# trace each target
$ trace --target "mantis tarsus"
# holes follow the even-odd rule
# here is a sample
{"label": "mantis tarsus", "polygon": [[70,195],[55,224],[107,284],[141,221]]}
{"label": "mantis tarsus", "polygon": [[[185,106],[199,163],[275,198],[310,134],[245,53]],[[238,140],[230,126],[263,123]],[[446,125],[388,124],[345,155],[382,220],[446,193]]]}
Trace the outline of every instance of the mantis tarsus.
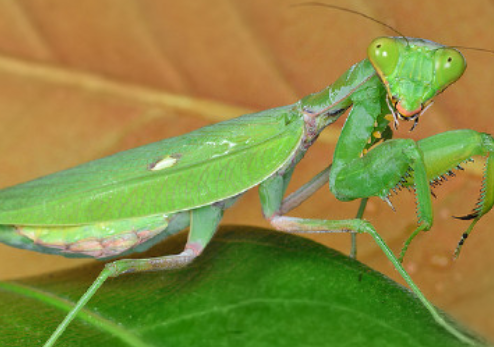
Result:
{"label": "mantis tarsus", "polygon": [[[107,278],[130,272],[165,270],[185,266],[201,253],[213,235],[225,209],[229,207],[247,190],[259,185],[263,213],[275,228],[289,232],[344,232],[369,233],[437,321],[460,339],[471,343],[469,338],[449,325],[419,290],[393,254],[370,223],[360,219],[336,221],[295,218],[283,215],[311,195],[312,191],[326,182],[328,176],[330,190],[338,199],[345,201],[376,196],[386,200],[390,190],[398,186],[413,187],[416,192],[418,211],[418,226],[407,243],[419,232],[430,228],[433,222],[430,187],[430,182],[475,155],[487,155],[494,151],[494,140],[490,135],[470,130],[449,131],[417,142],[405,139],[391,140],[393,125],[403,121],[412,121],[414,125],[434,97],[461,77],[466,66],[463,56],[456,50],[426,40],[400,37],[382,37],[373,41],[368,47],[368,58],[354,65],[333,84],[320,92],[307,96],[295,104],[244,116],[200,129],[191,133],[127,151],[0,191],[0,241],[9,245],[42,252],[88,256],[105,258],[145,249],[162,239],[191,225],[188,242],[182,253],[153,259],[119,260],[108,264],[98,278],[51,337],[46,346],[53,345],[72,320]],[[283,197],[293,170],[322,129],[336,121],[351,106],[350,114],[341,133],[331,166],[284,201]],[[473,219],[472,227],[494,204],[492,158],[488,156],[481,203],[469,217]]]}

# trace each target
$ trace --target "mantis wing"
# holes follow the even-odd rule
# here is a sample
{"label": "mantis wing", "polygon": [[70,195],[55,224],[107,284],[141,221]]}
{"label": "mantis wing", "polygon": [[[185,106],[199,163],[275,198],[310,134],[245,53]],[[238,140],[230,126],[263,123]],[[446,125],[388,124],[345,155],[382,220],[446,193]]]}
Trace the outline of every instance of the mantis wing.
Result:
{"label": "mantis wing", "polygon": [[239,194],[261,182],[278,170],[289,160],[301,142],[304,131],[303,120],[295,110],[295,106],[288,106],[247,115],[199,129],[190,133],[122,152],[0,191],[0,224],[35,225],[74,225],[158,214],[167,214],[206,205]]}

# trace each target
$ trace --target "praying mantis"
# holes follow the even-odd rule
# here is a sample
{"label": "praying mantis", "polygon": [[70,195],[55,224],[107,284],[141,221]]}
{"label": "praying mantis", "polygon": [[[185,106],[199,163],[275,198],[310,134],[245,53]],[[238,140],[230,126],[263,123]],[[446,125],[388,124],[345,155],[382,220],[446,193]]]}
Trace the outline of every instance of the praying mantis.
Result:
{"label": "praying mantis", "polygon": [[[285,218],[278,212],[289,209],[282,202],[282,196],[288,182],[294,164],[302,157],[303,153],[316,138],[317,132],[334,121],[353,103],[354,114],[349,119],[360,120],[355,128],[348,120],[337,148],[332,169],[329,174],[332,192],[342,200],[379,196],[385,199],[388,192],[403,178],[402,184],[406,186],[417,185],[421,222],[415,233],[429,228],[432,221],[428,180],[469,158],[472,154],[485,154],[492,151],[490,137],[472,131],[449,133],[421,142],[418,150],[412,142],[387,141],[393,149],[389,152],[385,152],[384,145],[373,146],[389,137],[390,125],[406,120],[416,121],[424,107],[428,100],[409,105],[387,96],[388,87],[391,95],[395,95],[391,83],[386,89],[381,82],[387,80],[399,63],[392,68],[383,67],[377,62],[383,54],[374,52],[373,65],[368,61],[361,62],[349,70],[334,86],[347,86],[338,90],[329,89],[305,98],[297,104],[244,117],[232,122],[220,123],[228,129],[210,142],[206,129],[176,139],[180,144],[172,147],[169,142],[163,142],[166,146],[157,145],[140,149],[115,156],[89,165],[14,188],[8,189],[0,193],[0,201],[5,202],[4,209],[0,215],[0,237],[5,243],[39,251],[79,253],[96,257],[106,257],[113,256],[153,239],[174,220],[174,227],[167,230],[171,232],[177,231],[188,225],[187,211],[197,211],[192,214],[192,219],[204,221],[196,224],[214,224],[208,231],[199,230],[199,236],[193,230],[190,244],[184,253],[173,260],[178,267],[191,261],[205,247],[224,208],[228,208],[237,195],[257,184],[261,183],[261,198],[264,213],[277,229],[288,231],[302,231],[307,226],[306,231],[310,231],[314,226],[311,221],[297,220]],[[48,182],[54,186],[65,179],[68,186],[75,187],[71,177],[79,178],[83,175],[101,171],[105,167],[117,167],[117,162],[128,163],[127,158],[139,158],[140,162],[130,171],[130,178],[134,178],[135,170],[139,170],[139,181],[151,181],[156,177],[180,168],[187,163],[189,152],[183,150],[185,145],[195,150],[199,144],[207,148],[218,146],[219,152],[209,152],[210,158],[219,158],[233,155],[231,148],[242,146],[240,140],[231,141],[229,138],[234,122],[243,122],[253,128],[258,126],[262,127],[263,140],[274,138],[273,133],[286,126],[290,127],[288,137],[280,139],[290,144],[273,144],[274,148],[286,149],[286,153],[282,154],[266,149],[262,151],[274,156],[264,160],[274,166],[268,170],[264,167],[260,170],[242,168],[239,164],[242,174],[261,170],[261,177],[242,184],[240,189],[236,188],[220,197],[214,195],[212,200],[195,203],[188,201],[174,207],[159,207],[159,201],[155,199],[156,204],[145,208],[158,207],[162,210],[149,212],[148,210],[133,220],[134,215],[129,215],[137,206],[128,206],[128,211],[119,208],[118,214],[110,209],[101,210],[101,204],[92,209],[90,205],[95,201],[89,198],[72,200],[79,210],[86,201],[88,207],[81,208],[89,214],[80,216],[74,209],[68,215],[62,211],[55,211],[57,207],[67,208],[53,201],[54,209],[40,211],[32,210],[16,217],[15,204],[9,206],[9,201],[16,201],[16,195],[26,197],[30,191],[35,206],[37,197],[36,190]],[[385,52],[406,56],[407,48],[420,47],[423,51],[442,52],[445,48],[423,40],[399,38],[379,38],[369,46],[370,54],[381,45],[392,47]],[[407,153],[405,162],[399,155],[393,163],[398,164],[385,172],[384,185],[377,186],[357,186],[362,180],[358,173],[370,171],[358,166],[367,163],[380,164],[374,168],[378,171],[387,166],[378,163],[377,159],[385,159],[393,153]],[[385,250],[385,245],[367,223],[359,221],[329,222],[317,221],[316,229],[328,224],[331,230],[369,231]],[[451,75],[441,76],[430,95],[432,97],[457,79],[463,71],[465,64],[459,64]],[[469,139],[473,149],[467,153],[462,149],[434,156],[436,145],[441,150],[460,143],[460,139]],[[244,133],[239,133],[244,145],[261,138],[258,133]],[[188,181],[187,189],[202,186],[211,186],[204,176],[196,176],[199,182]],[[492,206],[492,196],[488,195],[477,218],[487,213]],[[447,49],[446,59],[453,57],[454,62],[463,62],[463,57],[454,50]],[[365,115],[367,105],[375,110],[368,111],[375,116],[369,124],[365,124],[365,117],[357,119],[358,115]],[[150,262],[130,264],[133,270],[139,271],[152,266]],[[120,235],[110,238],[105,238],[102,229],[112,228]],[[94,236],[102,235],[107,246],[102,248],[94,244]],[[138,229],[137,241],[128,238],[129,225]],[[57,234],[52,225],[72,225],[62,234]],[[452,153],[461,158],[443,164],[439,162],[443,157],[450,158]],[[103,188],[105,184],[91,179],[89,183],[94,182],[103,189],[103,193],[112,193],[112,189]],[[99,216],[91,218],[91,213],[109,213],[104,220]],[[430,173],[427,169],[435,167],[431,163],[437,163],[437,172]],[[77,237],[69,241],[66,237],[67,231]],[[395,259],[391,259],[399,271],[404,271]],[[394,119],[385,118],[385,113],[394,113]],[[198,157],[206,155],[209,151],[203,148]],[[363,137],[357,136],[356,128],[365,133]],[[161,153],[169,148],[175,148],[171,153]],[[143,206],[146,199],[141,198],[138,206]],[[332,94],[336,97],[332,100],[327,100],[327,96]],[[128,172],[123,172],[125,180],[129,179]],[[126,245],[119,244],[124,238],[128,241]],[[116,263],[117,267],[121,265],[127,267],[128,263]],[[369,98],[376,102],[363,104]],[[375,172],[371,177],[379,177],[380,172]],[[77,225],[90,225],[89,230]],[[303,189],[297,197],[305,197]],[[359,150],[347,152],[352,146]],[[188,163],[194,163],[201,158],[196,158]],[[491,187],[487,179],[487,192]],[[249,152],[249,146],[242,149]],[[320,176],[313,183],[318,184]],[[204,194],[212,194],[211,189]],[[372,135],[371,144],[367,142]],[[422,151],[425,158],[420,159]],[[116,176],[118,181],[118,172],[113,172]],[[365,98],[359,92],[366,93]],[[408,170],[411,165],[414,172]],[[327,169],[322,175],[328,175]],[[179,188],[179,182],[173,185]],[[378,74],[374,73],[377,65]],[[94,229],[99,223],[99,230]],[[177,194],[181,196],[194,194]],[[110,221],[121,221],[116,224]],[[42,203],[46,207],[47,200]],[[435,309],[431,306],[432,314]],[[424,166],[419,163],[425,161]],[[356,187],[357,191],[350,191]]]}

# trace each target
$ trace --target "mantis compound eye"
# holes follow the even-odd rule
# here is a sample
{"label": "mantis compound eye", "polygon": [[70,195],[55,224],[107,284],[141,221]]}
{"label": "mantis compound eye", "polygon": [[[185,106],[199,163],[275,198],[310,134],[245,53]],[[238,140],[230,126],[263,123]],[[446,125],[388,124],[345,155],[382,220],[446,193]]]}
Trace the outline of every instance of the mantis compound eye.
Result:
{"label": "mantis compound eye", "polygon": [[455,49],[449,48],[445,48],[443,49],[438,49],[435,54],[435,82],[436,86],[440,89],[444,89],[448,86],[453,83],[461,77],[466,68],[466,61],[462,54]]}
{"label": "mantis compound eye", "polygon": [[395,39],[387,37],[381,37],[372,41],[367,50],[367,53],[370,61],[378,73],[382,77],[387,76],[393,73],[397,65],[400,51],[399,47],[400,43],[395,40]]}

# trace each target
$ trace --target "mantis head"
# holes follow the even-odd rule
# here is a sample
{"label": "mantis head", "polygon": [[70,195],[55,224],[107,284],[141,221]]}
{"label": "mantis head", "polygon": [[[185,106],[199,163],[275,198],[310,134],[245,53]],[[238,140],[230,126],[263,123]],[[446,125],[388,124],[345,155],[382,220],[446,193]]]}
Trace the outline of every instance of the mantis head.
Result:
{"label": "mantis head", "polygon": [[406,120],[414,120],[416,125],[419,117],[431,103],[434,97],[460,78],[466,67],[466,60],[459,51],[427,40],[401,37],[379,37],[370,44],[367,51],[369,59],[383,83],[387,91],[388,103],[395,119]]}

